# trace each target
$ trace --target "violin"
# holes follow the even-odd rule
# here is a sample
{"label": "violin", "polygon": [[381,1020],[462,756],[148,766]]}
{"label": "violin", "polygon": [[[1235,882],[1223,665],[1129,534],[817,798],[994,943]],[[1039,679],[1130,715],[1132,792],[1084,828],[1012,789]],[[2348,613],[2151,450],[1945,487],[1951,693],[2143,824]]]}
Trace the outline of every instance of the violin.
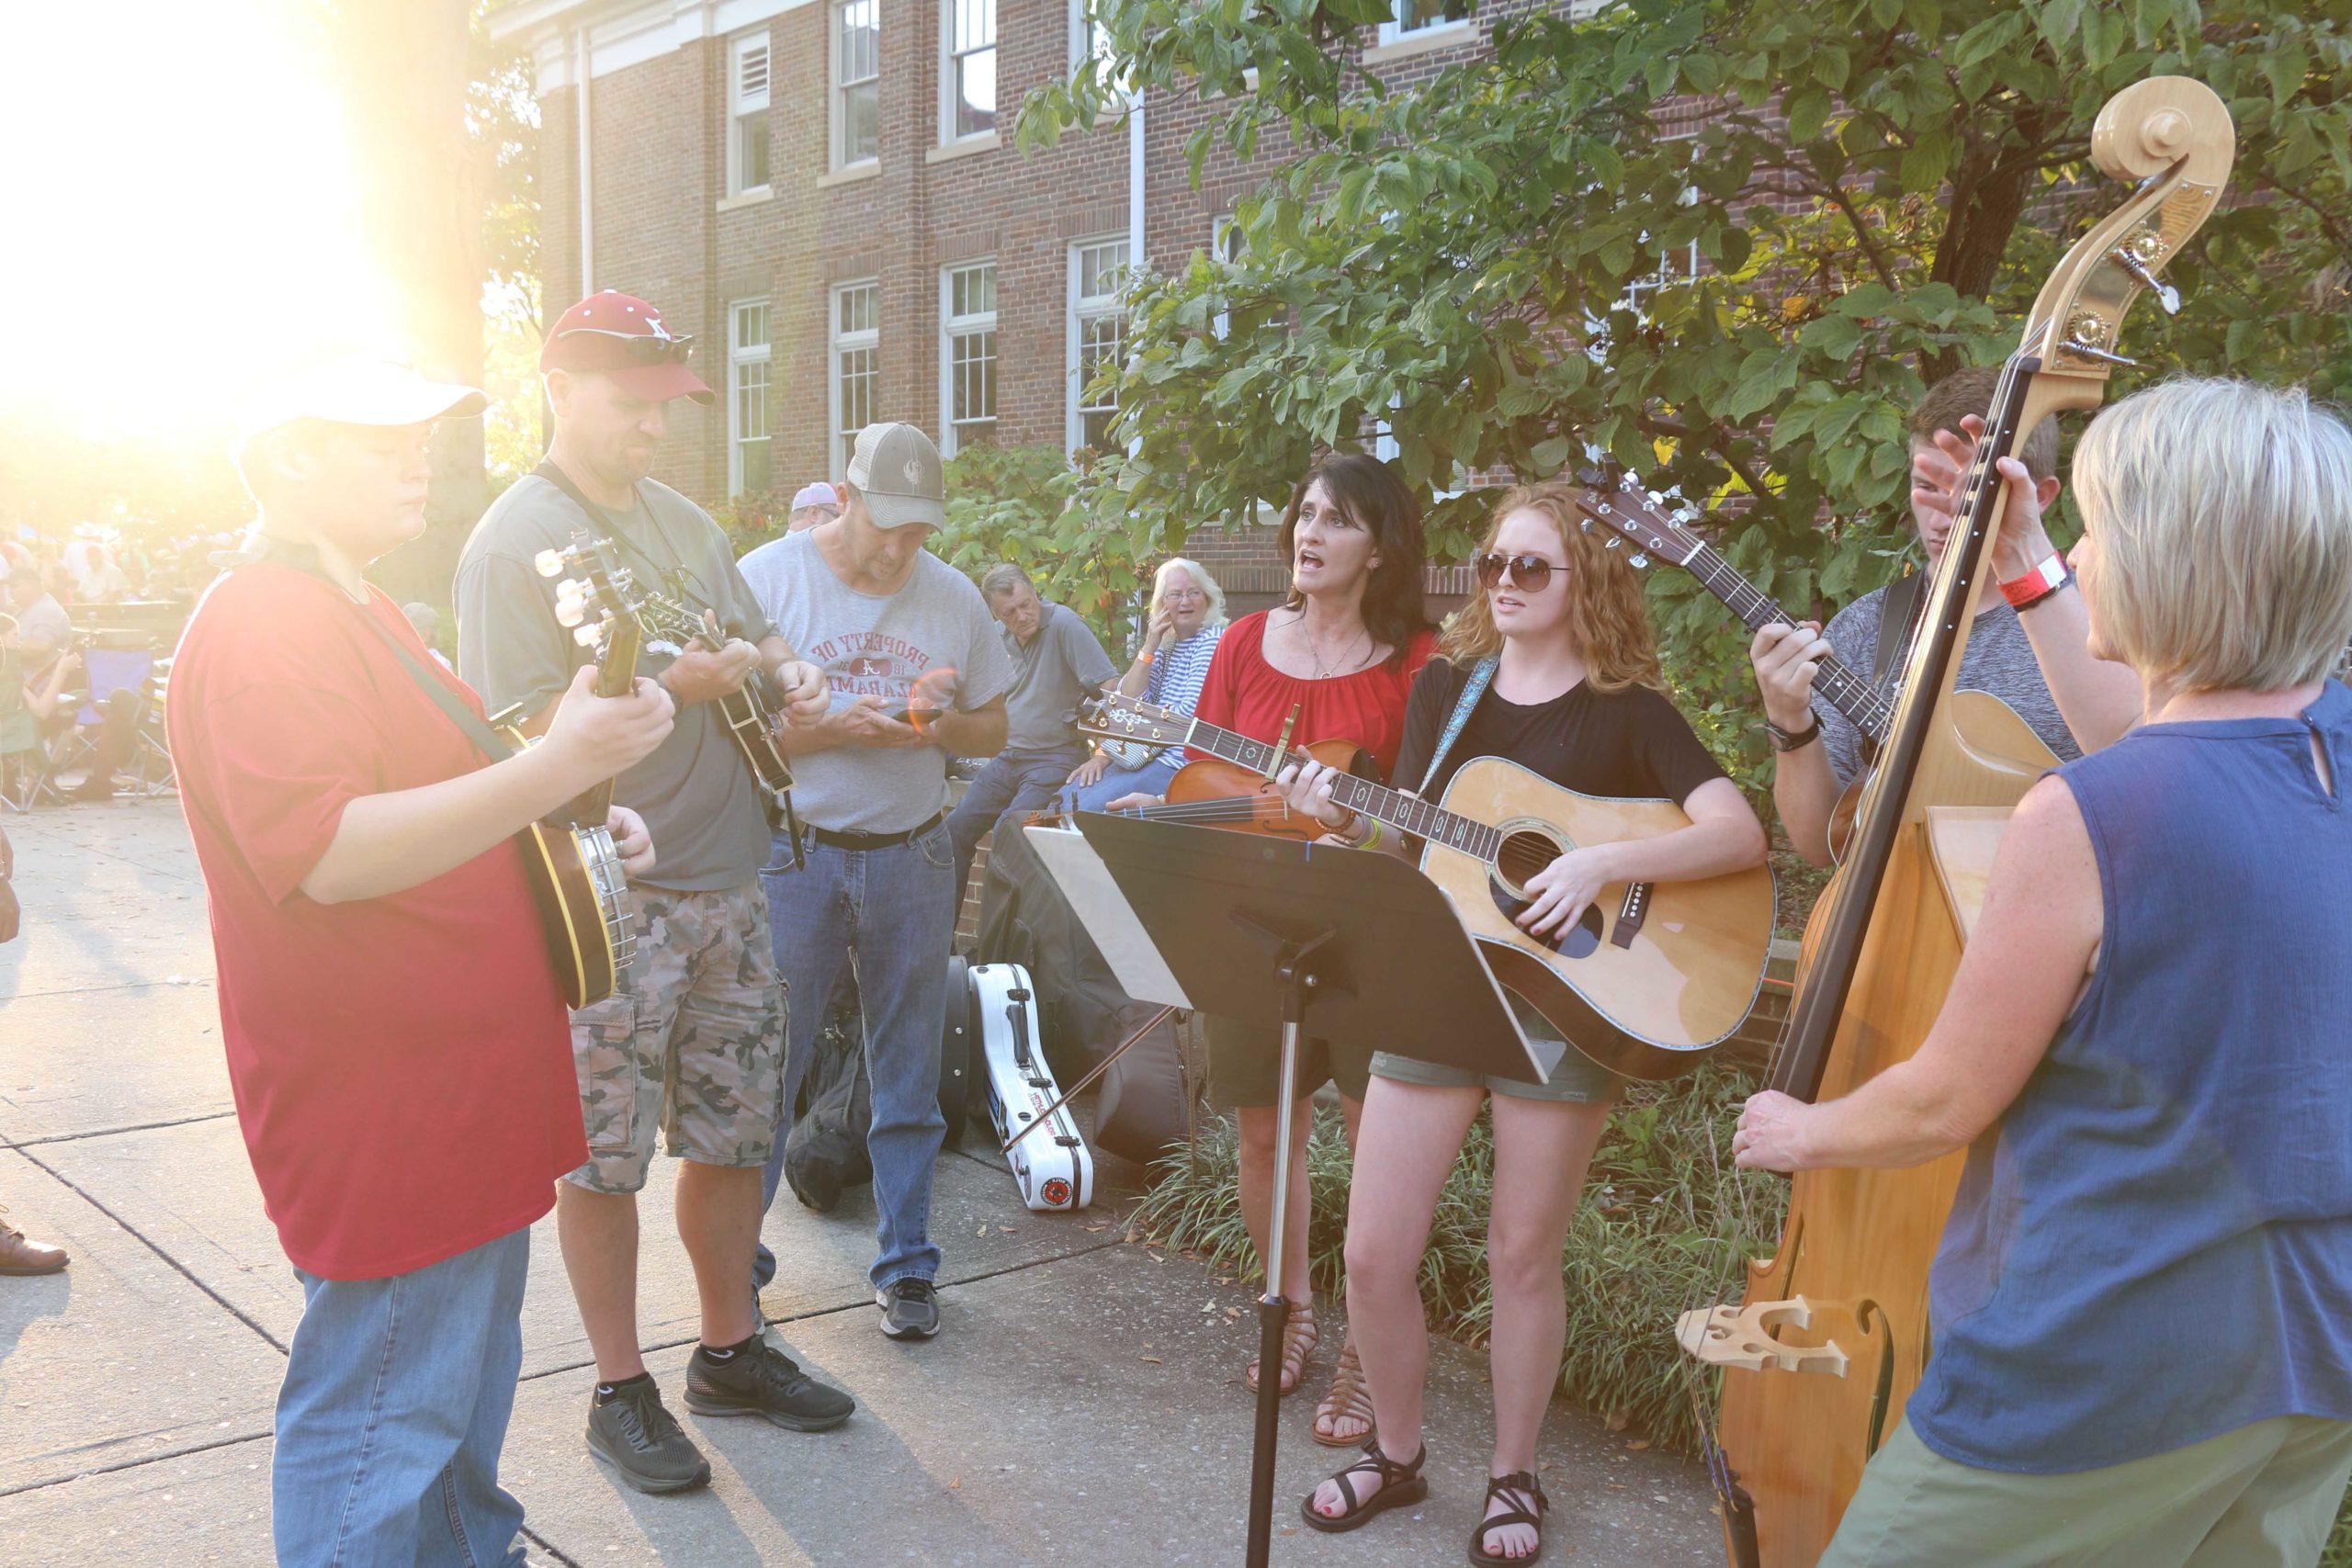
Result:
{"label": "violin", "polygon": [[[2124,312],[2142,291],[2175,310],[2178,297],[2156,276],[2217,207],[2234,156],[2234,128],[2221,98],[2192,79],[2157,76],[2131,85],[2103,107],[2092,132],[2091,155],[2101,171],[2136,188],[2074,246],[2042,288],[1994,396],[1949,542],[1934,570],[1918,635],[1906,657],[1884,747],[1862,791],[1846,855],[1807,922],[1787,1031],[1773,1062],[1769,1087],[1809,1101],[1843,1095],[1915,1053],[1939,1014],[1977,908],[2000,822],[2039,775],[2042,763],[1993,752],[1962,723],[1952,687],[1973,619],[1969,608],[1992,563],[2007,492],[1994,467],[2046,417],[2098,407],[2112,367],[2133,363],[2115,351]],[[1686,1311],[1677,1325],[1732,1568],[1806,1568],[1825,1551],[1871,1455],[1894,1429],[1931,1352],[1927,1280],[1965,1156],[1956,1154],[1908,1170],[1806,1170],[1792,1179],[1779,1244],[1771,1258],[1747,1261],[1744,1301]],[[1720,1376],[1719,1408],[1708,1410],[1711,1379]]]}
{"label": "violin", "polygon": [[[1257,772],[1218,758],[1200,758],[1186,761],[1174,774],[1160,804],[1130,808],[1119,814],[1149,819],[1174,821],[1311,842],[1332,829],[1313,817],[1293,811],[1272,784]],[[1351,740],[1325,739],[1303,748],[1311,759],[1340,771],[1374,779],[1378,775],[1368,752]]]}

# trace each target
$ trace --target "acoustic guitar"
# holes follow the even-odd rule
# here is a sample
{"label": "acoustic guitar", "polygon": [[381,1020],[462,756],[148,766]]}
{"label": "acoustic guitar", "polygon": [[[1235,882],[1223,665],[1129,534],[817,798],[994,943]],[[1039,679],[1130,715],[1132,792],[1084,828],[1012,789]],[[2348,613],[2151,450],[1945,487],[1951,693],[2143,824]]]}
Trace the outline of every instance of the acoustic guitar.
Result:
{"label": "acoustic guitar", "polygon": [[[607,779],[527,828],[517,837],[567,1007],[577,1010],[611,996],[633,955],[633,925],[623,897],[628,882],[607,826],[613,783]],[[627,596],[628,573],[613,563],[609,545],[582,532],[566,548],[542,550],[533,563],[543,576],[559,579],[569,570],[581,574],[559,582],[556,615],[580,644],[596,652],[598,695],[620,696],[632,690],[641,638],[635,608]],[[518,750],[532,743],[509,710],[491,720],[503,738]]]}
{"label": "acoustic guitar", "polygon": [[[1622,538],[1634,547],[1631,563],[1643,568],[1653,555],[1688,570],[1753,633],[1768,624],[1798,625],[1798,619],[1754,585],[1715,549],[1626,474],[1614,481],[1594,473],[1575,502],[1588,531],[1596,522],[1613,531],[1606,545],[1615,548]],[[2010,783],[2020,792],[2060,761],[2018,712],[1988,693],[1955,690],[1948,709],[1961,739],[1996,773],[2004,800],[2012,799]],[[1871,757],[1884,748],[1893,726],[1896,694],[1872,682],[1830,653],[1819,659],[1813,692],[1849,721],[1866,739]],[[1833,853],[1841,858],[1867,779],[1867,772],[1849,784],[1833,810],[1828,835]]]}
{"label": "acoustic guitar", "polygon": [[[1685,1073],[1736,1030],[1751,1009],[1765,972],[1774,917],[1773,880],[1765,866],[1695,881],[1609,885],[1572,926],[1544,939],[1514,924],[1528,904],[1526,883],[1575,845],[1659,836],[1690,825],[1690,818],[1670,800],[1600,798],[1565,788],[1509,760],[1482,756],[1464,762],[1437,804],[1345,773],[1334,781],[1335,802],[1425,841],[1420,868],[1444,891],[1500,983],[1536,1010],[1586,1056],[1621,1075],[1656,1080]],[[1195,748],[1269,781],[1301,754],[1116,694],[1081,704],[1080,728],[1091,733]]]}

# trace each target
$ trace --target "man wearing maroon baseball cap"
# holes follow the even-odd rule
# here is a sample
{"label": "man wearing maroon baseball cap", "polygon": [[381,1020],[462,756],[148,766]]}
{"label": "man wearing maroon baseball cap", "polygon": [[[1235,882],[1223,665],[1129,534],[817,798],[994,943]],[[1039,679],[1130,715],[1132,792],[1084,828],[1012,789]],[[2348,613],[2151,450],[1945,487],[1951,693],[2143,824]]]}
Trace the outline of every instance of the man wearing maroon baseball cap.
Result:
{"label": "man wearing maroon baseball cap", "polygon": [[608,289],[582,300],[564,311],[544,343],[538,363],[540,371],[595,372],[606,378],[631,399],[657,405],[683,396],[706,408],[714,402],[714,393],[686,365],[694,339],[670,333],[654,305]]}
{"label": "man wearing maroon baseball cap", "polygon": [[814,1382],[762,1333],[754,1298],[745,1288],[762,1212],[762,1172],[782,1118],[786,1028],[760,872],[769,853],[768,802],[718,702],[762,682],[775,711],[796,725],[827,712],[826,682],[784,641],[737,570],[726,536],[700,506],[648,476],[676,399],[709,404],[712,393],[686,363],[691,347],[648,301],[608,290],[572,305],[551,331],[539,358],[555,425],[547,461],[499,497],[468,540],[457,577],[460,670],[494,707],[515,706],[537,723],[555,711],[583,653],[557,619],[553,584],[536,571],[535,558],[583,530],[607,540],[639,592],[667,595],[711,629],[689,648],[650,642],[639,666],[676,701],[676,727],[666,742],[616,780],[615,799],[639,807],[662,851],[658,866],[627,891],[637,953],[615,996],[572,1014],[571,1038],[589,1157],[559,1184],[558,1234],[598,1371],[586,1427],[589,1450],[639,1491],[673,1493],[706,1483],[711,1469],[669,1412],[642,1359],[635,1314],[639,1231],[636,1194],[647,1181],[659,1128],[684,1162],[676,1183],[675,1221],[700,1289],[702,1343],[686,1368],[685,1404],[700,1415],[755,1416],[799,1431],[839,1426],[854,1407],[848,1396]]}

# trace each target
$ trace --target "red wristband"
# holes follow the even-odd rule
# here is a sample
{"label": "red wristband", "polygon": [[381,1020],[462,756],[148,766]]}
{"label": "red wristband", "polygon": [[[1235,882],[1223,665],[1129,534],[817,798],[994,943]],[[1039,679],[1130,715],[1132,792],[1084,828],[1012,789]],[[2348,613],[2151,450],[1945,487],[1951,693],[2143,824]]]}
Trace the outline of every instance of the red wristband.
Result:
{"label": "red wristband", "polygon": [[2002,581],[1999,585],[2003,596],[2013,609],[2023,610],[2053,593],[2069,581],[2069,572],[2063,557],[2053,552],[2030,571],[2020,577]]}

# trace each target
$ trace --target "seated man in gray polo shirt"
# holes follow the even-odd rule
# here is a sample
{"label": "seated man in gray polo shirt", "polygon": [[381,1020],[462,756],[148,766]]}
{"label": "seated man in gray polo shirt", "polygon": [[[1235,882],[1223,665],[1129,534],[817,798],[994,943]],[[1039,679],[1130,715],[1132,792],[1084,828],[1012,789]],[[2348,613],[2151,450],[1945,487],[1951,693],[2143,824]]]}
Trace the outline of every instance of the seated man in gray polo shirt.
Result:
{"label": "seated man in gray polo shirt", "polygon": [[1004,748],[973,782],[946,823],[956,849],[956,889],[962,895],[978,842],[1002,816],[1023,817],[1046,806],[1091,750],[1075,724],[1077,705],[1117,678],[1117,670],[1085,621],[1066,607],[1044,603],[1021,568],[1005,562],[991,568],[981,579],[981,594],[999,623],[1013,676],[1007,700],[1008,737]]}

